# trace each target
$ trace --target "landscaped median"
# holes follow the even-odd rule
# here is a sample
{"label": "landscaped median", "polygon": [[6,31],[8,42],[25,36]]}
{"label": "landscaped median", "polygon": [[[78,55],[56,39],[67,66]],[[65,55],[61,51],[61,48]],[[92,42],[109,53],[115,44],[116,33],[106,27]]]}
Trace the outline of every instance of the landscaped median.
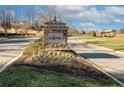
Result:
{"label": "landscaped median", "polygon": [[71,86],[79,87],[90,86],[88,87],[103,86],[120,86],[113,80],[95,68],[88,62],[86,62],[86,60],[81,59],[74,51],[70,50],[49,50],[44,50],[43,37],[41,37],[41,38],[35,41],[30,44],[24,49],[23,56],[20,57],[17,61],[2,72],[0,74],[0,86],[18,86],[22,87],[26,86],[31,87],[38,87],[42,86],[47,87],[73,87]]}

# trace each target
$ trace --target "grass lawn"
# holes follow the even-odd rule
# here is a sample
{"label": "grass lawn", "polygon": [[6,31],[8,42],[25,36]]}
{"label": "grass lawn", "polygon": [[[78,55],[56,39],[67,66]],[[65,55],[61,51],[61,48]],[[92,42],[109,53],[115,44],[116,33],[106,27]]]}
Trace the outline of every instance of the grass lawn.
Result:
{"label": "grass lawn", "polygon": [[123,51],[124,53],[124,37],[113,37],[115,38],[103,37],[104,38],[90,36],[86,36],[86,37],[82,39],[83,41],[97,45],[109,48],[120,51]]}
{"label": "grass lawn", "polygon": [[16,38],[21,38],[25,36],[19,36],[13,35],[15,36],[0,36],[0,40],[3,40]]}
{"label": "grass lawn", "polygon": [[102,80],[96,81],[98,80],[90,79],[85,77],[83,78],[79,78],[77,75],[77,77],[60,72],[52,71],[53,70],[40,69],[31,67],[19,66],[11,66],[7,68],[7,69],[0,73],[0,87],[74,87],[72,86],[79,87],[84,87],[89,86],[87,87],[104,86],[119,86],[116,82],[111,79]]}
{"label": "grass lawn", "polygon": [[0,40],[1,40],[10,39],[7,37],[0,36]]}

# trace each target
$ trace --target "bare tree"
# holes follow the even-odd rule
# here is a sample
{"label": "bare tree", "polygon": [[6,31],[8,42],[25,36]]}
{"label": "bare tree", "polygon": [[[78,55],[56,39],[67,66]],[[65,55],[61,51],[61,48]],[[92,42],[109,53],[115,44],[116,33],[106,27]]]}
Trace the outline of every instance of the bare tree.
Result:
{"label": "bare tree", "polygon": [[64,19],[64,17],[63,16],[58,13],[60,12],[57,12],[56,7],[57,6],[48,6],[50,7],[46,6],[48,7],[43,7],[45,8],[41,10],[43,11],[39,12],[39,18],[41,22],[42,23],[46,23],[44,22],[50,21],[54,19],[54,16],[56,16],[58,21],[63,21]]}
{"label": "bare tree", "polygon": [[26,35],[28,35],[28,31],[30,28],[30,22],[29,24],[26,20],[25,22],[24,20],[22,28],[25,32]]}
{"label": "bare tree", "polygon": [[34,26],[32,25],[36,22],[35,21],[37,14],[34,12],[36,11],[28,10],[25,16],[27,22],[32,26]]}
{"label": "bare tree", "polygon": [[21,26],[19,21],[16,21],[11,24],[12,28],[14,28],[14,29],[17,35],[19,28],[20,30],[20,26]]}
{"label": "bare tree", "polygon": [[14,11],[9,8],[5,9],[4,9],[0,11],[1,25],[1,27],[3,27],[5,35],[6,37],[7,35],[7,30],[11,28],[11,23],[14,12]]}

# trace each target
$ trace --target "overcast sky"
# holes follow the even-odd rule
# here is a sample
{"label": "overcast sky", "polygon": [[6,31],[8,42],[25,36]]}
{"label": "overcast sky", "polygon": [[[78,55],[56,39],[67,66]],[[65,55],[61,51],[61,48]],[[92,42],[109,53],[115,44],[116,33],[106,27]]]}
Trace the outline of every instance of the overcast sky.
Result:
{"label": "overcast sky", "polygon": [[[22,6],[8,6],[11,7],[13,9],[18,9],[20,11],[20,15],[21,15],[23,19],[23,14],[28,10],[30,9],[36,11],[40,11],[44,9],[44,7],[48,7],[51,8],[49,7],[55,8],[55,10],[65,18],[65,20],[69,21],[70,23],[78,28],[86,29],[90,30],[101,29],[99,28],[115,29],[124,28],[124,6],[105,6],[107,5],[103,6],[102,5],[96,6],[83,6],[85,5],[79,6],[75,5],[71,6],[73,5],[69,5],[63,6],[64,5],[50,6],[28,6],[30,5],[24,6],[24,5]],[[5,6],[0,6],[1,9],[7,7]]]}

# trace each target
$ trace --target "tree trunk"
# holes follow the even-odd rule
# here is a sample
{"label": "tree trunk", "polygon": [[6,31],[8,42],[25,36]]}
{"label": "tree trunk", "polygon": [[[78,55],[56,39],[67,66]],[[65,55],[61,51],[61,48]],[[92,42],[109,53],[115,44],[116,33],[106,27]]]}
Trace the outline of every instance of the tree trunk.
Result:
{"label": "tree trunk", "polygon": [[7,36],[7,29],[5,27],[4,31],[4,35]]}

